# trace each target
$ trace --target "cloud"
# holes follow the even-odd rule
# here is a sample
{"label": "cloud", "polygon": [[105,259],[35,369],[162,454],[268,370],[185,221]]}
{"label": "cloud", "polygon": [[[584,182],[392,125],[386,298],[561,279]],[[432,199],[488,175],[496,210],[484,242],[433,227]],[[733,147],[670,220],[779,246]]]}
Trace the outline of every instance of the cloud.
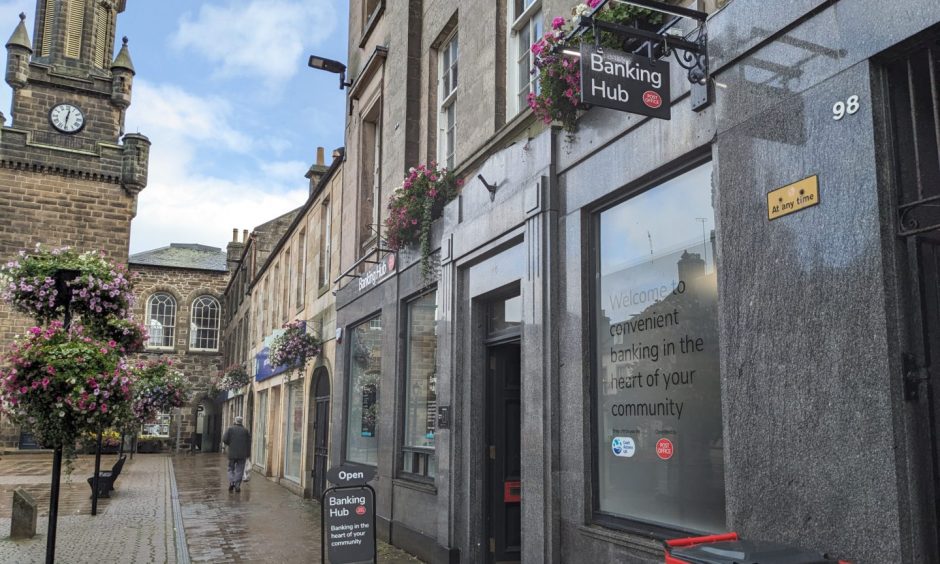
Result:
{"label": "cloud", "polygon": [[217,67],[216,77],[258,77],[270,85],[280,83],[292,77],[303,63],[305,50],[320,43],[330,36],[337,24],[337,15],[330,0],[249,0],[227,0],[221,4],[202,4],[196,17],[189,13],[181,19],[177,32],[171,39],[171,45],[180,50],[190,49],[202,55]]}
{"label": "cloud", "polygon": [[[139,130],[152,140],[148,186],[139,196],[137,216],[132,223],[131,249],[133,253],[177,243],[199,243],[222,247],[229,241],[232,228],[250,229],[303,204],[307,196],[306,181],[303,176],[308,165],[297,161],[266,163],[256,168],[251,137],[238,129],[239,123],[228,121],[232,107],[225,99],[214,96],[198,96],[175,86],[142,82],[135,88],[135,98],[128,115],[128,131]],[[204,160],[208,154],[230,172],[238,165],[248,164],[249,175],[233,173],[224,177],[210,173]]]}
{"label": "cloud", "polygon": [[166,84],[158,85],[138,79],[135,82],[133,103],[126,118],[126,131],[139,131],[143,133],[153,132],[162,136],[174,137],[174,141],[182,140],[217,143],[232,151],[246,153],[252,150],[252,137],[235,129],[239,122],[239,113],[228,100],[218,96],[198,96],[187,92],[176,86]]}

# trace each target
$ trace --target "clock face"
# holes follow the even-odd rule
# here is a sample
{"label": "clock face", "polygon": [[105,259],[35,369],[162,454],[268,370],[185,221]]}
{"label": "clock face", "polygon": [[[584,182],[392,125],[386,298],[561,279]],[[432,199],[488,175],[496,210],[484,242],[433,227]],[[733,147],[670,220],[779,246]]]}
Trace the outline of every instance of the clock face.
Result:
{"label": "clock face", "polygon": [[50,122],[56,129],[64,133],[75,133],[81,130],[85,123],[84,115],[80,109],[71,104],[59,104],[52,108],[50,112]]}

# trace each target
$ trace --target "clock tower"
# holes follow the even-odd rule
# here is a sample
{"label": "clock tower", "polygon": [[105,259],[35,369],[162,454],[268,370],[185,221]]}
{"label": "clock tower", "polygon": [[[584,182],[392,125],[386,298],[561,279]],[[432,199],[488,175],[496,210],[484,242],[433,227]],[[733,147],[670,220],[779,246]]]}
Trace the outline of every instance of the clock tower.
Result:
{"label": "clock tower", "polygon": [[[134,73],[126,38],[114,57],[116,17],[124,11],[126,0],[37,0],[34,40],[30,40],[23,14],[7,44],[6,81],[13,91],[10,121],[0,114],[0,261],[13,260],[19,250],[33,248],[38,243],[48,248],[68,246],[78,250],[103,250],[115,263],[127,262],[131,222],[136,213],[137,196],[147,183],[150,142],[143,134],[124,134],[124,115],[130,104]],[[15,334],[22,334],[32,323],[0,301],[0,342],[4,347]],[[28,434],[21,433],[0,415],[0,446],[27,448],[36,446]]]}
{"label": "clock tower", "polygon": [[130,105],[134,74],[126,37],[114,57],[116,17],[125,10],[126,0],[37,0],[34,39],[30,41],[23,14],[7,44],[6,82],[13,88],[11,115],[0,131],[0,259],[6,260],[19,250],[40,243],[46,246],[70,246],[79,250],[102,249],[116,262],[126,262],[131,221],[136,213],[137,194],[146,186],[150,143],[144,135],[124,133],[125,112]]}

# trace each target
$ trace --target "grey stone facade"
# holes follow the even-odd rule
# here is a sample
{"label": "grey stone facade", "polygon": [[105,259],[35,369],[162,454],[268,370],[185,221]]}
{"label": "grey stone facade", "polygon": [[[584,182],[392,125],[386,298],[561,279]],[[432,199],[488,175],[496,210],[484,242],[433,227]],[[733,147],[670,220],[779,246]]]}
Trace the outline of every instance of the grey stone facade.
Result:
{"label": "grey stone facade", "polygon": [[[726,527],[746,537],[799,545],[859,562],[926,562],[938,559],[930,457],[937,445],[921,443],[925,404],[904,399],[902,354],[909,350],[905,304],[906,246],[897,236],[897,192],[884,61],[913,36],[937,43],[940,4],[919,0],[889,6],[868,0],[808,1],[766,4],[737,0],[712,13],[708,21],[710,68],[716,85],[713,105],[701,112],[692,111],[686,74],[672,65],[672,120],[653,120],[597,107],[582,115],[576,136],[536,126],[526,114],[500,122],[499,81],[477,63],[499,58],[499,36],[485,30],[504,25],[498,13],[466,14],[452,2],[419,2],[424,20],[387,5],[387,24],[401,31],[388,41],[386,73],[408,77],[409,41],[428,46],[458,11],[464,91],[486,90],[464,105],[457,169],[468,181],[459,199],[449,205],[434,232],[440,248],[437,404],[451,408],[451,423],[436,434],[437,477],[432,485],[407,480],[400,472],[404,339],[402,302],[424,287],[413,256],[399,255],[397,274],[364,291],[342,281],[337,297],[337,326],[347,329],[379,312],[385,329],[382,363],[377,492],[380,531],[393,542],[433,562],[486,562],[485,463],[482,307],[495,290],[517,289],[522,298],[522,557],[524,562],[662,562],[661,539],[695,531],[652,532],[641,523],[599,519],[595,510],[593,293],[597,270],[593,230],[598,212],[701,162],[713,163],[712,200],[715,210]],[[396,174],[434,155],[425,126],[418,127],[419,161],[407,159],[409,143],[392,136],[407,135],[410,111],[400,89],[384,107],[386,132],[401,121],[403,133],[387,133],[386,144],[396,147],[383,162]],[[821,205],[768,222],[767,192],[811,175],[819,175]],[[332,461],[344,461],[345,407],[333,410]],[[858,112],[834,121],[833,103],[858,95]],[[339,343],[336,354],[336,375],[346,379],[349,351]],[[569,8],[547,0],[542,6],[546,21]],[[475,179],[478,173],[498,187],[494,200]],[[344,245],[344,271],[359,257]],[[334,406],[345,406],[344,387],[334,389]],[[346,145],[356,148],[355,116]],[[352,53],[362,58],[355,33]],[[405,25],[407,20],[423,26],[419,32]]]}

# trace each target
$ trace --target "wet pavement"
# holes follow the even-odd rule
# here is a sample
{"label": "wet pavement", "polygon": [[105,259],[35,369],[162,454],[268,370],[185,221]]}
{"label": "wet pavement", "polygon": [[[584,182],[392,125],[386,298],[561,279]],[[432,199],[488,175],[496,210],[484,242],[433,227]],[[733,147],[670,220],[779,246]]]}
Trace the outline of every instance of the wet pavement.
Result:
{"label": "wet pavement", "polygon": [[[92,474],[93,457],[83,456],[76,460],[74,470],[69,479],[63,472],[56,539],[56,562],[72,564],[136,563],[178,563],[171,495],[171,462],[165,455],[138,455],[132,460],[128,459],[109,499],[99,500],[97,517],[91,515],[90,489],[85,480]],[[30,564],[45,562],[46,534],[52,457],[52,453],[4,454],[0,461],[0,564]],[[13,541],[9,539],[12,491],[20,487],[34,495],[38,505],[37,535],[33,539]],[[116,455],[104,455],[102,459],[102,469],[110,469],[116,459]]]}
{"label": "wet pavement", "polygon": [[[193,562],[307,563],[320,562],[320,507],[317,502],[300,498],[283,487],[254,472],[250,482],[243,483],[241,493],[228,493],[225,456],[216,454],[199,454],[194,456],[175,456],[173,462],[185,533],[190,557]],[[421,562],[404,552],[380,542],[378,562],[390,564],[413,564]]]}

